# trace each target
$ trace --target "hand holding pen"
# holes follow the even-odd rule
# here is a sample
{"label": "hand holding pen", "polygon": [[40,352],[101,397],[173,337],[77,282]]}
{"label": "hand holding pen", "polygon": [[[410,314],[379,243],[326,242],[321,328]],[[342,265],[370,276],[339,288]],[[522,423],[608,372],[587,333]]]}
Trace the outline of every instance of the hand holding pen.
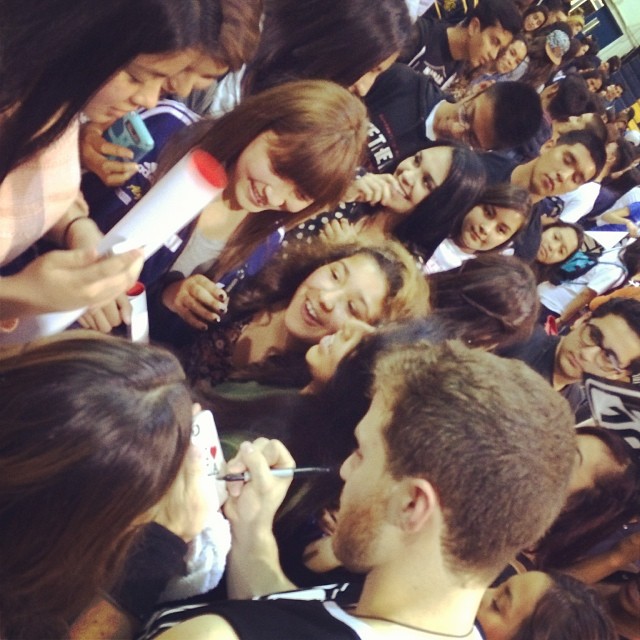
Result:
{"label": "hand holding pen", "polygon": [[[288,450],[280,441],[259,438],[253,442],[242,442],[236,456],[228,461],[226,476],[238,477],[239,480],[225,482],[229,497],[223,511],[237,531],[263,527],[270,531],[275,513],[282,502],[291,482],[292,474],[288,479],[274,477],[271,470],[295,468],[295,462]],[[251,481],[244,481],[245,477]]]}
{"label": "hand holding pen", "polygon": [[[326,467],[294,467],[292,468],[270,468],[269,472],[273,477],[288,478],[293,478],[304,477],[312,475],[332,473],[333,469]],[[217,480],[229,482],[241,481],[242,482],[249,482],[251,479],[251,473],[247,471],[236,473],[229,473],[217,476]]]}

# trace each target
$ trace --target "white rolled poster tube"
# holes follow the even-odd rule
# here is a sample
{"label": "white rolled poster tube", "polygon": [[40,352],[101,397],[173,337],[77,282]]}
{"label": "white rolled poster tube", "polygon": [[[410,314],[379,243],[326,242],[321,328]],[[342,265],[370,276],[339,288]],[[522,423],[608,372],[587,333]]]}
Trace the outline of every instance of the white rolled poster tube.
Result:
{"label": "white rolled poster tube", "polygon": [[[104,237],[98,248],[100,254],[118,253],[135,248],[143,248],[145,260],[149,258],[179,231],[195,218],[206,205],[222,193],[227,183],[225,170],[212,155],[202,149],[195,149],[184,157],[153,186],[150,190]],[[65,329],[83,314],[86,308],[68,311],[48,313],[20,318],[19,326],[11,333],[0,333],[0,344],[24,343],[39,337],[55,334]]]}

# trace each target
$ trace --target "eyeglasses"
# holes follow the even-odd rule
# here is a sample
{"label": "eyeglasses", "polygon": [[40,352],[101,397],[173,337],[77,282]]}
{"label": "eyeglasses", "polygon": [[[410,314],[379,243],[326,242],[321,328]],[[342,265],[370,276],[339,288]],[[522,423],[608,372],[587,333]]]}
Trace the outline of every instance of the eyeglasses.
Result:
{"label": "eyeglasses", "polygon": [[603,372],[622,373],[626,371],[626,367],[622,366],[618,357],[612,350],[603,346],[604,337],[600,329],[595,325],[587,321],[581,326],[580,341],[582,348],[597,347],[599,350],[596,359],[596,364]]}
{"label": "eyeglasses", "polygon": [[468,100],[462,104],[458,112],[458,123],[465,129],[460,139],[472,148],[480,148],[481,146],[479,141],[473,129],[475,117],[475,100]]}

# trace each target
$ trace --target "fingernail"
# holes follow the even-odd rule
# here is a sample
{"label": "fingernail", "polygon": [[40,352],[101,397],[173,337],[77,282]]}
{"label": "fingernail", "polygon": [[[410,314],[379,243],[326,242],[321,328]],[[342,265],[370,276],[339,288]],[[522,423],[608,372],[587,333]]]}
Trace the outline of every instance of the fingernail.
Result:
{"label": "fingernail", "polygon": [[254,450],[252,443],[248,441],[245,441],[241,443],[240,447],[244,452],[248,453],[252,453]]}

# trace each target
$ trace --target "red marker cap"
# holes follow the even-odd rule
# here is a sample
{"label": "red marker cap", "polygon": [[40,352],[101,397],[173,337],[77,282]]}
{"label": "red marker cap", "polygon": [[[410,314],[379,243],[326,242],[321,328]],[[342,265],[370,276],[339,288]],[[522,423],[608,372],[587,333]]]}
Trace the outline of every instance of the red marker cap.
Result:
{"label": "red marker cap", "polygon": [[197,169],[199,173],[208,183],[217,188],[224,189],[227,185],[227,176],[224,167],[209,153],[201,149],[194,149],[191,155],[193,165]]}
{"label": "red marker cap", "polygon": [[144,293],[145,289],[145,287],[142,282],[137,281],[126,293],[126,295],[130,297],[134,297]]}

